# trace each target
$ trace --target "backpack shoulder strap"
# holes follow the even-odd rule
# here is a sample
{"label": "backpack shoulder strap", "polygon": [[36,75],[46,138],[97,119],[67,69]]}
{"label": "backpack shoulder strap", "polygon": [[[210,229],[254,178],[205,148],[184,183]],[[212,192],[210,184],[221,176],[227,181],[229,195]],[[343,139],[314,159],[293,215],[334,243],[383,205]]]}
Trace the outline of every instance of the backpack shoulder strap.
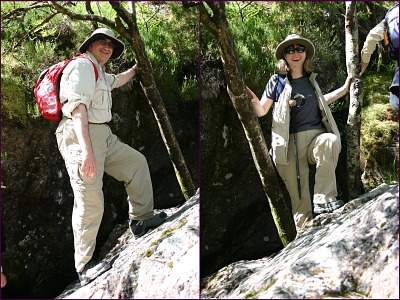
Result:
{"label": "backpack shoulder strap", "polygon": [[278,101],[280,95],[283,90],[284,86],[284,82],[286,77],[286,75],[279,73],[278,74],[277,73],[278,80],[275,92],[275,101]]}
{"label": "backpack shoulder strap", "polygon": [[94,63],[88,56],[82,55],[78,55],[76,56],[72,59],[83,58],[84,58],[88,60],[92,63],[93,67],[94,67],[95,79],[97,82],[99,74],[97,68]]}

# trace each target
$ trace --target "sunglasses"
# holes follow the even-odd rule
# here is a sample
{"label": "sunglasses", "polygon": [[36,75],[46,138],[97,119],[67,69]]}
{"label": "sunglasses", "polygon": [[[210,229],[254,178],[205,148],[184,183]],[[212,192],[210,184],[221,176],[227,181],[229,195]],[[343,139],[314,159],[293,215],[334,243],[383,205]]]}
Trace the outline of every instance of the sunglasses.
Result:
{"label": "sunglasses", "polygon": [[294,54],[295,50],[296,51],[299,53],[303,53],[305,50],[305,46],[301,45],[300,45],[296,48],[295,48],[292,46],[290,46],[285,49],[285,53],[288,54]]}
{"label": "sunglasses", "polygon": [[107,41],[103,39],[99,39],[101,40],[98,40],[99,44],[103,46],[109,45],[108,46],[112,49],[116,48],[115,47],[115,44],[112,42],[107,42]]}

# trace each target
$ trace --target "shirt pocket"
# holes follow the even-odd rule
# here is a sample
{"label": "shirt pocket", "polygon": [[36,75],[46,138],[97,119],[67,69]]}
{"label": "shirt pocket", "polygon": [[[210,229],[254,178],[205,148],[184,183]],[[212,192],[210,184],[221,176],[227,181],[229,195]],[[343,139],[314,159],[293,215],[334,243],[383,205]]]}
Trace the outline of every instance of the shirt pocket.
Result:
{"label": "shirt pocket", "polygon": [[110,88],[106,83],[104,80],[99,78],[97,84],[96,82],[96,87],[95,92],[90,105],[93,109],[98,110],[105,110],[110,111],[112,104]]}

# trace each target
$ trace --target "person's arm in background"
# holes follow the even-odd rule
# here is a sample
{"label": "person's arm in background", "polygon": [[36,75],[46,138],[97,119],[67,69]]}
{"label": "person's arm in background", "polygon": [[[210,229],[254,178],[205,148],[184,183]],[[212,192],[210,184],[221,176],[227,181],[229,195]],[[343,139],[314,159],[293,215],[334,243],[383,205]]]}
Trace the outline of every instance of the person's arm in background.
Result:
{"label": "person's arm in background", "polygon": [[384,38],[384,20],[383,20],[372,29],[370,31],[364,43],[363,47],[361,51],[361,64],[360,77],[364,73],[370,61],[371,56],[372,54],[375,50],[378,42],[382,41]]}

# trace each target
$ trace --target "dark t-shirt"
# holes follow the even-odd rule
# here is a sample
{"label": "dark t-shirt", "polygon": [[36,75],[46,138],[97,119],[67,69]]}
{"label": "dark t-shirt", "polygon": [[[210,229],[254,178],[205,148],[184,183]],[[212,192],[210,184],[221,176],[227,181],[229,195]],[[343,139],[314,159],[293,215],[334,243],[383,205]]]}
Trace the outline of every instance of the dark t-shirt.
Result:
{"label": "dark t-shirt", "polygon": [[[317,129],[322,127],[320,111],[318,105],[317,98],[313,87],[307,76],[303,76],[295,79],[289,77],[289,81],[292,87],[292,93],[291,98],[293,99],[297,94],[302,95],[297,98],[297,104],[300,107],[292,107],[291,110],[290,133],[300,132],[308,130]],[[276,102],[279,100],[275,98],[275,93],[278,81],[278,75],[276,74],[271,77],[266,86],[264,93],[267,97]],[[304,98],[301,105],[300,104],[300,97],[303,96]]]}

